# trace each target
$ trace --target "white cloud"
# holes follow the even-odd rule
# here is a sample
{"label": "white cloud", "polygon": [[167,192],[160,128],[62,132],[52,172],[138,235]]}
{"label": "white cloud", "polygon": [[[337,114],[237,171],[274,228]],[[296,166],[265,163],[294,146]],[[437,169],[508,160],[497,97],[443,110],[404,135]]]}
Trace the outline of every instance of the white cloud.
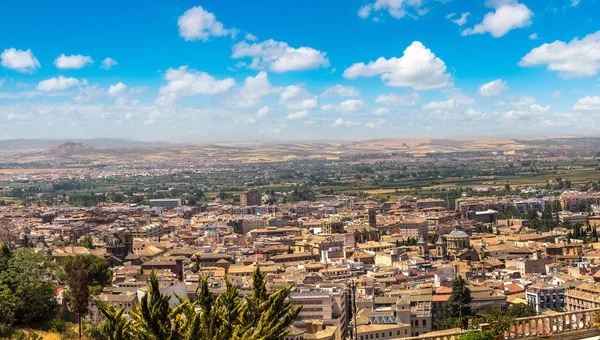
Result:
{"label": "white cloud", "polygon": [[175,102],[179,97],[186,96],[191,96],[199,94],[208,95],[213,95],[222,94],[229,91],[237,83],[231,78],[227,78],[219,80],[204,72],[199,72],[195,70],[188,71],[187,66],[182,66],[177,69],[170,68],[166,71],[164,79],[168,81],[167,85],[161,86],[159,90],[159,96],[156,102],[165,104]]}
{"label": "white cloud", "polygon": [[320,96],[325,98],[328,97],[333,97],[337,96],[344,97],[354,97],[359,96],[360,92],[359,90],[351,86],[346,86],[338,84],[327,88]]}
{"label": "white cloud", "polygon": [[258,38],[252,34],[251,33],[246,33],[245,38],[245,39],[250,41],[254,41],[258,40]]}
{"label": "white cloud", "polygon": [[109,57],[107,57],[102,61],[102,65],[101,68],[106,70],[110,70],[112,67],[117,65],[118,64],[117,61]]}
{"label": "white cloud", "polygon": [[231,57],[235,59],[251,57],[253,62],[248,66],[253,69],[263,69],[267,68],[274,72],[281,73],[291,71],[310,70],[322,67],[328,67],[330,63],[325,53],[309,47],[302,47],[296,48],[290,47],[286,42],[279,42],[271,39],[260,43],[249,44],[245,40],[233,46],[233,52]]}
{"label": "white cloud", "polygon": [[511,30],[528,26],[531,22],[531,18],[533,14],[528,7],[515,1],[509,1],[493,1],[490,3],[495,10],[486,14],[482,22],[471,28],[468,28],[462,31],[462,35],[482,34],[487,32],[496,38],[503,36]]}
{"label": "white cloud", "polygon": [[436,102],[431,102],[423,105],[421,109],[430,110],[449,110],[454,109],[458,106],[457,105],[456,101],[454,99],[450,99],[446,101]]}
{"label": "white cloud", "polygon": [[561,91],[557,90],[553,92],[552,97],[555,98],[560,98],[562,95]]}
{"label": "white cloud", "polygon": [[279,100],[279,104],[284,105],[291,110],[307,110],[316,108],[318,105],[318,101],[316,96],[310,94],[304,87],[297,85],[291,85],[286,87],[280,95]]}
{"label": "white cloud", "polygon": [[472,108],[470,108],[466,110],[465,113],[467,116],[468,117],[472,119],[480,119],[485,117],[486,115],[485,113],[478,111]]}
{"label": "white cloud", "polygon": [[77,55],[71,55],[67,56],[64,54],[62,54],[54,60],[54,64],[57,68],[62,69],[79,69],[93,63],[93,59],[89,56]]}
{"label": "white cloud", "polygon": [[256,114],[256,117],[259,118],[263,118],[269,115],[270,111],[270,110],[269,106],[262,106],[264,107],[260,108]]}
{"label": "white cloud", "polygon": [[574,7],[579,5],[580,1],[581,0],[571,0],[571,6],[573,6]]}
{"label": "white cloud", "polygon": [[493,104],[494,107],[498,107],[498,108],[506,106],[506,102],[502,101],[499,101]]}
{"label": "white cloud", "polygon": [[118,83],[113,85],[110,85],[108,91],[107,89],[107,94],[110,96],[117,96],[123,93],[127,88],[127,86],[121,82]]}
{"label": "white cloud", "polygon": [[[471,14],[468,12],[466,12],[461,14],[460,18],[451,21],[454,23],[460,26],[463,26],[467,21],[467,17]],[[450,19],[452,17],[451,15]]]}
{"label": "white cloud", "polygon": [[519,95],[515,96],[509,96],[509,100],[511,105],[519,107],[522,106],[528,106],[534,104],[536,101],[536,99],[532,97],[523,95]]}
{"label": "white cloud", "polygon": [[538,47],[533,49],[520,60],[519,65],[525,67],[532,66],[547,65],[547,70],[556,71],[564,78],[581,77],[592,77],[597,75],[600,70],[600,31],[588,35],[582,39],[575,38],[567,43],[558,40],[552,43],[546,43]]}
{"label": "white cloud", "polygon": [[335,120],[335,122],[330,126],[335,128],[340,127],[350,127],[359,125],[359,123],[351,121],[344,120],[343,118],[339,118]]}
{"label": "white cloud", "polygon": [[413,93],[406,95],[400,95],[391,93],[389,94],[381,94],[377,96],[374,102],[378,104],[396,106],[413,106],[419,103],[422,97],[417,93]]}
{"label": "white cloud", "polygon": [[482,97],[496,97],[500,95],[507,89],[508,89],[507,83],[501,79],[497,79],[495,80],[487,83],[480,86],[478,92]]}
{"label": "white cloud", "polygon": [[392,111],[388,108],[384,107],[379,107],[381,108],[376,108],[373,112],[373,114],[381,116],[382,115],[384,115],[389,113]]}
{"label": "white cloud", "polygon": [[367,107],[363,101],[359,99],[349,99],[342,102],[338,105],[334,105],[330,104],[322,106],[321,109],[325,111],[335,111],[335,112],[348,114],[349,113],[354,113],[364,111]]}
{"label": "white cloud", "polygon": [[548,112],[552,108],[549,106],[541,106],[536,104],[532,104],[509,111],[503,114],[504,119],[517,120],[521,120],[530,118],[534,116],[539,116],[544,113]]}
{"label": "white cloud", "polygon": [[198,40],[207,41],[211,36],[218,37],[231,35],[235,36],[238,30],[232,29],[226,29],[222,23],[216,20],[215,14],[205,11],[201,6],[197,6],[189,9],[182,15],[178,18],[179,34],[187,41],[193,41]]}
{"label": "white cloud", "polygon": [[573,107],[573,110],[584,111],[592,110],[596,110],[600,111],[600,96],[585,96],[587,97],[579,98]]}
{"label": "white cloud", "polygon": [[539,38],[537,34],[538,33],[533,33],[531,34],[527,37],[531,40],[538,40]]}
{"label": "white cloud", "polygon": [[409,14],[409,11],[413,11],[418,15],[418,10],[422,3],[422,0],[376,0],[373,2],[361,7],[358,11],[358,15],[362,18],[367,18],[375,12],[382,11],[386,11],[391,16],[398,19],[402,18]]}
{"label": "white cloud", "polygon": [[78,93],[74,98],[77,103],[84,103],[89,102],[98,98],[104,95],[105,93],[104,89],[101,88],[94,84],[94,85],[90,86],[86,86],[81,88]]}
{"label": "white cloud", "polygon": [[377,128],[383,126],[386,122],[386,121],[382,119],[378,119],[378,120],[374,122],[370,122],[364,125],[367,127],[370,128]]}
{"label": "white cloud", "polygon": [[60,76],[41,81],[37,84],[37,89],[41,91],[48,92],[63,90],[80,84],[84,84],[88,83],[85,80],[81,81],[75,78],[69,77],[68,78],[61,75]]}
{"label": "white cloud", "polygon": [[235,108],[253,108],[261,106],[263,97],[281,92],[283,88],[272,86],[268,79],[267,72],[261,71],[254,77],[249,76],[245,80],[244,84],[236,91],[232,95],[226,102],[227,106]]}
{"label": "white cloud", "polygon": [[305,118],[308,117],[308,111],[306,110],[301,110],[303,111],[298,111],[287,115],[286,119],[289,120],[300,120]]}
{"label": "white cloud", "polygon": [[402,57],[398,58],[393,57],[389,59],[381,57],[376,60],[368,63],[356,63],[345,70],[343,75],[345,78],[354,79],[360,77],[369,77],[377,75],[381,75],[381,79],[389,86],[402,87],[410,87],[416,90],[427,90],[443,88],[452,84],[450,76],[446,71],[446,66],[444,62],[436,56],[420,42],[416,41],[405,49]]}
{"label": "white cloud", "polygon": [[13,48],[9,48],[4,50],[0,57],[1,61],[0,63],[3,67],[25,73],[35,72],[34,71],[41,67],[40,63],[35,57],[30,49],[24,51]]}

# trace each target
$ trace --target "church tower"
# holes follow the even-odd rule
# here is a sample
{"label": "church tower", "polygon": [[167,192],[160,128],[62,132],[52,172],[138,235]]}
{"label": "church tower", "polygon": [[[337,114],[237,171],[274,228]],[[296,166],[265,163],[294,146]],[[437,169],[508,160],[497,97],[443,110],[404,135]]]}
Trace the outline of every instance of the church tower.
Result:
{"label": "church tower", "polygon": [[370,228],[375,228],[377,227],[376,218],[376,213],[375,208],[371,207],[369,207],[368,210],[368,215],[364,217],[367,221],[368,219],[368,224]]}

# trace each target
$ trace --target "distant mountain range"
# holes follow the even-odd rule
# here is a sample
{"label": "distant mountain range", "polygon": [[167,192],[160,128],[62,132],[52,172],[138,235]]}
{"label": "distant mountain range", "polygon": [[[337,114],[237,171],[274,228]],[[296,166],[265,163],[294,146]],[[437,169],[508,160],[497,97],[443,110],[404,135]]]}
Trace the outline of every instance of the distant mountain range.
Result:
{"label": "distant mountain range", "polygon": [[275,162],[299,159],[337,160],[349,156],[371,155],[375,154],[423,156],[427,155],[457,153],[492,153],[498,155],[513,155],[517,153],[555,150],[552,152],[592,155],[600,154],[600,138],[573,138],[557,137],[555,138],[525,138],[521,139],[499,138],[475,138],[443,139],[421,138],[377,139],[357,141],[325,141],[237,142],[227,142],[207,144],[176,144],[164,142],[147,142],[119,139],[102,138],[94,139],[17,139],[0,141],[0,155],[5,163],[32,163],[45,162],[83,164],[125,164],[131,162],[145,162],[189,160],[194,159],[221,162],[237,161],[246,162]]}
{"label": "distant mountain range", "polygon": [[101,148],[127,148],[150,147],[168,147],[178,145],[165,142],[151,142],[122,139],[104,138],[95,138],[91,139],[16,139],[0,140],[0,153],[4,154],[27,153],[33,153],[41,151],[67,143],[85,144],[92,147]]}

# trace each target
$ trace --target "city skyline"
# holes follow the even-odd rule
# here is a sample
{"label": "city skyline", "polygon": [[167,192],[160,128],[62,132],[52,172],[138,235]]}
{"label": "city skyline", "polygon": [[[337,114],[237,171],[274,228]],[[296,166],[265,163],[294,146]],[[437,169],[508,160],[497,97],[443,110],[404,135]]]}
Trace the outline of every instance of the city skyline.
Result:
{"label": "city skyline", "polygon": [[594,0],[521,1],[371,0],[316,2],[206,1],[104,3],[100,5],[67,1],[59,3],[5,4],[0,17],[4,31],[0,41],[0,139],[25,138],[118,138],[180,142],[268,140],[338,140],[421,137],[511,137],[599,135],[600,127],[596,122],[600,109],[600,32],[593,21],[600,4]]}

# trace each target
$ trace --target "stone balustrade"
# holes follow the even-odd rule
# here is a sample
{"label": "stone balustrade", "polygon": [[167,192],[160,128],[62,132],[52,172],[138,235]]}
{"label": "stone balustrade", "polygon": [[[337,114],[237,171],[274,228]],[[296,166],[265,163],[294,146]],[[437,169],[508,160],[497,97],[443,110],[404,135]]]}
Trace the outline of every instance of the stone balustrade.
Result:
{"label": "stone balustrade", "polygon": [[[536,316],[532,317],[518,318],[513,326],[512,326],[504,334],[504,339],[508,340],[515,339],[535,339],[542,338],[551,333],[554,339],[559,338],[563,340],[576,339],[580,339],[595,335],[600,332],[598,328],[595,324],[595,314],[600,312],[600,308],[593,309]],[[445,334],[428,336],[427,333],[417,337],[404,338],[404,340],[455,340],[469,331],[463,331]]]}

